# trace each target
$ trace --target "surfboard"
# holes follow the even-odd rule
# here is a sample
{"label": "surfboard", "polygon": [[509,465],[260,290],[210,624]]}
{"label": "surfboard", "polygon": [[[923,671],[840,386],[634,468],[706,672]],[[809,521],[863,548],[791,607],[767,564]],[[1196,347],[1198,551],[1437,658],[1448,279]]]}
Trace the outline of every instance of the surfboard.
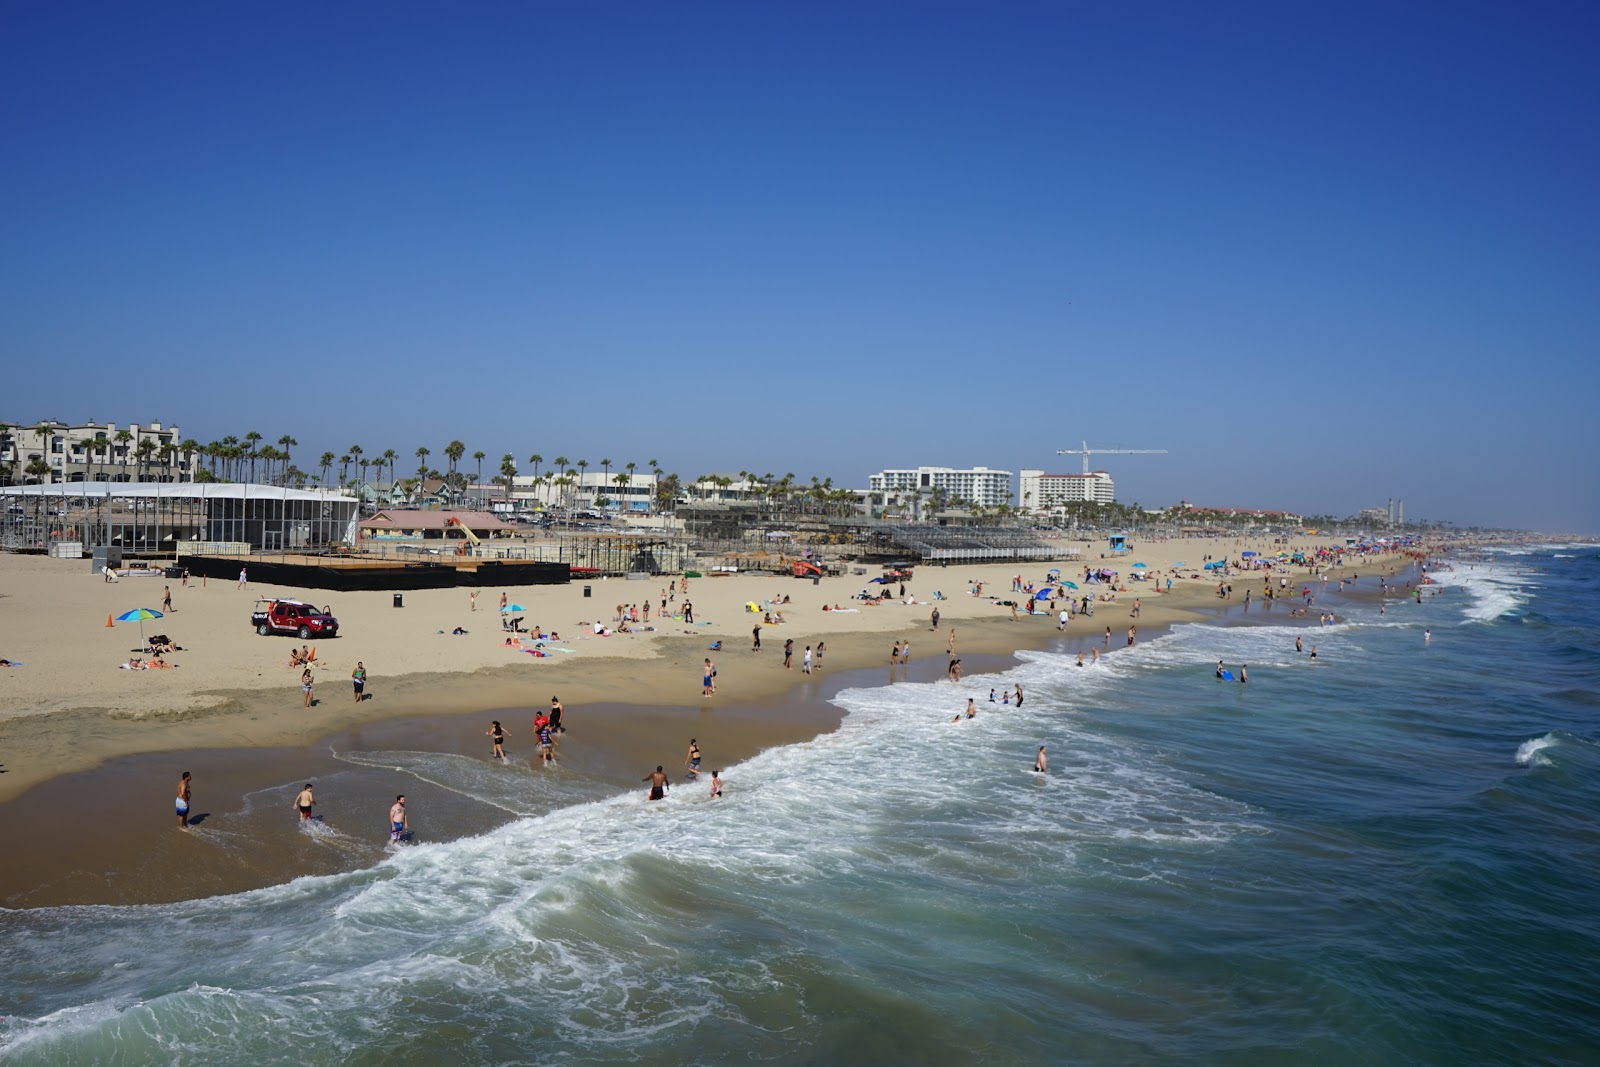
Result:
{"label": "surfboard", "polygon": [[1234,680],[1234,676],[1231,671],[1224,670],[1221,676],[1221,680],[1229,681]]}

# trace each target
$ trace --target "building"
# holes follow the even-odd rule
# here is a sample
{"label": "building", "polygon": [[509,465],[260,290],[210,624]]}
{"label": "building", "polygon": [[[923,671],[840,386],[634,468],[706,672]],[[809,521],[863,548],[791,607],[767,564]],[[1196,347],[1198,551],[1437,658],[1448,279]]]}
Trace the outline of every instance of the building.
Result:
{"label": "building", "polygon": [[656,489],[656,477],[652,474],[633,474],[614,470],[610,472],[571,472],[566,475],[516,476],[512,478],[511,497],[523,509],[564,508],[575,507],[600,508],[631,513],[650,512]]}
{"label": "building", "polygon": [[[31,424],[0,423],[0,484],[25,484],[89,482],[177,482],[194,480],[196,453],[195,442],[185,442],[178,427],[159,423],[119,425],[90,422],[74,426],[49,419]],[[28,474],[28,467],[38,460],[50,468],[49,474]]]}
{"label": "building", "polygon": [[941,496],[948,501],[964,501],[980,506],[991,507],[1010,503],[1012,498],[1012,472],[978,467],[967,469],[923,466],[913,469],[884,470],[869,477],[868,493],[884,493],[888,498],[896,494]]}
{"label": "building", "polygon": [[1110,504],[1115,502],[1114,481],[1106,471],[1096,471],[1085,474],[1048,474],[1041,470],[1032,469],[1020,471],[1020,505],[1027,510],[1049,510],[1071,504],[1081,503]]}
{"label": "building", "polygon": [[518,528],[488,512],[409,509],[383,509],[358,524],[363,539],[444,539],[451,533],[470,531],[473,540],[510,535]]}

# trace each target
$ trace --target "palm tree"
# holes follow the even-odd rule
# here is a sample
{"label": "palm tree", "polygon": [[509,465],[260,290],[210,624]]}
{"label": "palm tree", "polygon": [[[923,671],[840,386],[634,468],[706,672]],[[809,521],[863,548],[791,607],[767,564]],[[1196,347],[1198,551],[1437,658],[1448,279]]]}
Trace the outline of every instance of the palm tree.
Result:
{"label": "palm tree", "polygon": [[586,459],[580,458],[576,465],[579,470],[579,476],[578,480],[580,495],[582,491],[582,478],[589,463]]}
{"label": "palm tree", "polygon": [[331,467],[336,460],[335,454],[330,451],[326,451],[319,457],[319,464],[321,468],[321,482],[325,484],[329,481]]}
{"label": "palm tree", "polygon": [[363,453],[361,446],[357,445],[353,445],[347,450],[351,462],[359,466],[359,461]]}
{"label": "palm tree", "polygon": [[348,468],[352,461],[352,456],[347,453],[340,456],[338,461],[341,465],[341,470],[339,478],[339,484],[342,488],[347,482]]}
{"label": "palm tree", "polygon": [[46,469],[45,474],[49,475],[51,471],[46,458],[49,454],[48,442],[53,432],[52,426],[47,422],[42,422],[36,426],[32,432],[40,439],[41,461],[45,461]]}
{"label": "palm tree", "polygon": [[251,430],[244,435],[244,440],[246,447],[246,455],[250,461],[250,469],[249,482],[255,482],[255,462],[258,457],[257,443],[264,437],[261,433]]}
{"label": "palm tree", "polygon": [[[104,432],[98,432],[95,437],[86,443],[86,449],[91,457],[98,453],[99,461],[103,464],[106,459],[105,453],[109,449],[111,442]],[[85,481],[92,481],[97,480],[89,476],[94,473],[93,468],[93,461],[92,459],[86,472]]]}
{"label": "palm tree", "polygon": [[298,446],[298,441],[289,434],[285,434],[278,439],[277,444],[283,448],[281,458],[286,466],[291,462],[290,448]]}
{"label": "palm tree", "polygon": [[137,451],[139,455],[139,480],[142,481],[150,463],[152,455],[156,449],[155,439],[146,437],[140,440],[137,446]]}
{"label": "palm tree", "polygon": [[[172,465],[173,457],[178,450],[178,446],[170,442],[163,442],[158,449],[158,455],[163,466],[169,470]],[[163,480],[167,480],[164,475]]]}
{"label": "palm tree", "polygon": [[183,464],[187,468],[190,482],[195,481],[195,458],[202,451],[202,447],[196,439],[186,438],[178,446],[178,450],[183,456]]}
{"label": "palm tree", "polygon": [[533,476],[536,480],[539,476],[539,467],[544,461],[544,457],[537,452],[529,456],[529,461],[533,466]]}
{"label": "palm tree", "polygon": [[502,455],[499,471],[499,480],[505,487],[508,499],[510,498],[514,479],[516,474],[516,464],[512,454],[508,453]]}
{"label": "palm tree", "polygon": [[444,452],[449,462],[448,466],[449,476],[448,480],[452,489],[454,489],[456,482],[457,465],[466,451],[466,446],[459,440],[453,440],[445,447]]}
{"label": "palm tree", "polygon": [[223,480],[228,481],[237,481],[237,471],[230,469],[230,463],[236,459],[236,449],[240,442],[237,437],[229,435],[222,438]]}
{"label": "palm tree", "polygon": [[486,457],[486,453],[481,450],[477,450],[473,454],[477,467],[477,473],[476,480],[477,484],[482,484],[482,462]]}
{"label": "palm tree", "polygon": [[[630,486],[631,482],[630,475],[620,472],[614,477],[613,481],[620,488]],[[626,504],[625,494],[619,492],[619,503]]]}
{"label": "palm tree", "polygon": [[428,472],[427,458],[432,452],[424,446],[418,448],[415,453],[419,461],[419,480],[426,479]]}
{"label": "palm tree", "polygon": [[603,481],[609,481],[610,479],[609,469],[612,462],[610,458],[604,458],[600,461],[603,471]]}
{"label": "palm tree", "polygon": [[389,468],[389,484],[392,486],[394,479],[394,463],[397,458],[397,453],[392,449],[386,449],[380,459],[387,464]]}

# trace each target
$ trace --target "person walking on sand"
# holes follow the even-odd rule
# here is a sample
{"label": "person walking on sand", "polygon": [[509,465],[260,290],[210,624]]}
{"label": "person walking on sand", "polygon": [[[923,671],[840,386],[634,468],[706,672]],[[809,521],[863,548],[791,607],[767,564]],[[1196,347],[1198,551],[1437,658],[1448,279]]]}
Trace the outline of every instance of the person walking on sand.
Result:
{"label": "person walking on sand", "polygon": [[954,656],[956,638],[956,630],[953,626],[950,630],[947,645],[947,654]]}
{"label": "person walking on sand", "polygon": [[499,720],[492,720],[491,729],[484,733],[492,738],[492,758],[502,761],[506,758],[503,749],[503,745],[507,734]]}
{"label": "person walking on sand", "polygon": [[786,639],[784,644],[783,653],[783,665],[786,670],[792,669],[793,639]]}
{"label": "person walking on sand", "polygon": [[900,658],[900,663],[903,665],[908,664],[909,660],[910,641],[906,640],[901,643]]}
{"label": "person walking on sand", "polygon": [[640,780],[650,782],[650,790],[647,800],[656,801],[663,799],[665,795],[665,788],[671,784],[662,766],[658,765],[655,771]]}
{"label": "person walking on sand", "polygon": [[692,780],[698,779],[702,756],[695,738],[691,738],[686,756],[686,762],[687,779]]}
{"label": "person walking on sand", "polygon": [[301,678],[301,686],[303,694],[303,706],[309,708],[313,706],[313,690],[314,678],[312,670],[309,665],[304,668]]}
{"label": "person walking on sand", "polygon": [[760,637],[761,624],[758,623],[753,626],[752,633],[753,641],[752,652],[759,653],[761,649],[761,635]]}
{"label": "person walking on sand", "polygon": [[931,618],[930,632],[936,632],[939,626],[940,616],[939,609],[936,607],[932,609]]}
{"label": "person walking on sand", "polygon": [[1046,773],[1048,768],[1047,765],[1047,753],[1046,746],[1041,745],[1038,750],[1034,767],[1034,771],[1038,773]]}
{"label": "person walking on sand", "polygon": [[238,588],[242,590],[247,588],[247,569],[242,567],[239,573],[238,584]]}
{"label": "person walking on sand", "polygon": [[476,607],[476,601],[478,594],[478,589],[474,589],[469,592],[469,610],[475,613]]}
{"label": "person walking on sand", "polygon": [[891,667],[899,662],[901,653],[900,643],[897,640],[893,645],[891,652]]}
{"label": "person walking on sand", "polygon": [[163,599],[162,603],[164,612],[169,613],[173,612],[171,594],[169,585],[164,585],[163,590]]}
{"label": "person walking on sand", "polygon": [[295,798],[292,806],[299,812],[302,823],[311,821],[314,802],[313,788],[312,783],[306,783],[304,787]]}
{"label": "person walking on sand", "polygon": [[810,674],[812,669],[812,663],[813,655],[811,646],[807,645],[803,651],[802,662],[802,669],[803,673]]}
{"label": "person walking on sand", "polygon": [[708,696],[713,694],[713,667],[709,658],[705,658],[703,666],[702,689],[702,696]]}
{"label": "person walking on sand", "polygon": [[187,770],[182,773],[177,787],[175,805],[177,821],[180,829],[188,829],[188,816],[192,794],[192,782],[191,773]]}
{"label": "person walking on sand", "polygon": [[508,605],[508,594],[504,591],[502,591],[499,604],[502,613]]}
{"label": "person walking on sand", "polygon": [[364,699],[364,689],[367,677],[367,673],[362,662],[358,661],[352,673],[352,678],[355,703],[362,703]]}
{"label": "person walking on sand", "polygon": [[819,641],[816,647],[816,651],[814,668],[818,673],[822,668],[822,660],[825,649],[825,641]]}
{"label": "person walking on sand", "polygon": [[409,831],[408,816],[404,794],[399,794],[389,812],[390,836],[390,844],[396,844],[402,841]]}

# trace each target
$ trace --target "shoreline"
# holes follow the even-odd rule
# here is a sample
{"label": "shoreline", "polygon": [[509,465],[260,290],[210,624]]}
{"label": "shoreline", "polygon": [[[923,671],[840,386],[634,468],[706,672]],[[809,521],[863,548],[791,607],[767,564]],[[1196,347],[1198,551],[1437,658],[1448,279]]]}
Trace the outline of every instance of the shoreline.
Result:
{"label": "shoreline", "polygon": [[[522,663],[457,672],[421,672],[381,681],[373,699],[358,706],[336,685],[326,715],[308,720],[300,707],[285,711],[281,688],[219,691],[221,710],[181,710],[122,717],[87,708],[0,719],[0,742],[9,756],[19,733],[38,743],[63,733],[84,742],[31,777],[0,786],[0,817],[19,832],[10,877],[0,876],[0,907],[171,902],[280,884],[301,876],[370,867],[385,855],[376,827],[394,788],[414,790],[438,818],[426,839],[434,842],[487,832],[507,821],[632,788],[632,778],[660,762],[673,774],[689,735],[701,737],[709,769],[836,730],[845,712],[830,701],[843,687],[937,680],[944,675],[946,630],[955,623],[968,677],[1012,667],[1017,651],[1105,648],[1104,627],[1112,628],[1111,651],[1121,651],[1134,591],[1058,633],[1053,615],[1018,616],[972,595],[830,616],[830,624],[879,624],[827,631],[827,674],[806,678],[798,668],[782,671],[779,635],[803,631],[796,618],[767,632],[759,657],[723,626],[696,636],[656,634],[645,643],[594,642],[608,653],[538,661],[556,673],[534,679]],[[500,715],[512,735],[507,755],[525,761],[510,774],[544,774],[525,763],[531,740],[528,709],[545,706],[554,691],[569,710],[561,774],[577,787],[541,807],[494,810],[448,798],[449,788],[393,769],[355,769],[338,754],[341,743],[362,750],[414,745],[406,757],[450,765],[435,777],[500,770],[475,747],[490,718]],[[1147,595],[1137,624],[1147,640],[1186,620],[1235,625],[1240,602],[1217,599],[1213,579],[1177,583],[1170,594]],[[278,812],[306,777],[349,783],[317,797],[339,813],[331,835],[298,833],[290,811]],[[209,823],[193,834],[175,834],[169,799],[179,768],[196,769],[196,811]],[[716,658],[722,692],[707,701],[698,695],[698,662],[708,653]],[[911,668],[889,673],[888,645],[906,636],[914,644]],[[931,571],[939,583],[960,588],[951,578],[992,568]],[[194,841],[215,841],[221,860],[194,853]],[[142,812],[135,821],[104,816],[107,805]],[[946,612],[937,635],[925,615],[935,605]],[[1410,561],[1390,555],[1382,563],[1399,570]],[[71,857],[59,855],[63,837],[74,839]],[[1310,573],[1295,567],[1294,581],[1308,581]],[[516,779],[496,784],[536,788]],[[719,636],[721,652],[705,650]]]}

